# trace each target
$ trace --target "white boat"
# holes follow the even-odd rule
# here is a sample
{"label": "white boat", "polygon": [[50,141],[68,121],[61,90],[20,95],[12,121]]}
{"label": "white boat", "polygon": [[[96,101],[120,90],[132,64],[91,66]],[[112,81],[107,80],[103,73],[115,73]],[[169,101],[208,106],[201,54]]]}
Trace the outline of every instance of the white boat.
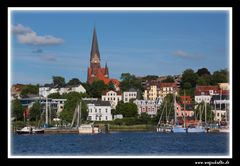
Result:
{"label": "white boat", "polygon": [[94,125],[94,122],[90,124],[80,124],[81,118],[81,101],[80,104],[77,104],[77,108],[76,106],[72,122],[71,127],[73,127],[74,122],[77,116],[77,123],[79,134],[95,134],[100,133],[100,131],[99,126]]}
{"label": "white boat", "polygon": [[[185,126],[185,115],[184,118],[184,126],[178,124],[177,121],[177,113],[176,108],[177,110],[176,105],[176,94],[175,93],[173,94],[174,100],[174,116],[175,120],[174,121],[175,125],[173,125],[172,130],[173,133],[186,133],[187,131],[186,127]],[[185,102],[184,104],[184,111],[185,109]],[[184,93],[185,95],[185,92]]]}
{"label": "white boat", "polygon": [[175,125],[174,127],[173,125],[172,132],[175,133],[186,133],[187,131],[188,130],[181,125]]}
{"label": "white boat", "polygon": [[187,130],[188,133],[195,133],[206,132],[205,128],[201,126],[197,126],[193,127],[188,127]]}
{"label": "white boat", "polygon": [[229,131],[229,127],[220,127],[219,130],[219,132],[229,133],[230,129]]}
{"label": "white boat", "polygon": [[95,126],[92,124],[82,124],[82,126],[81,124],[79,128],[78,131],[79,129],[79,134],[95,134],[100,133],[99,127]]}
{"label": "white boat", "polygon": [[19,130],[16,130],[16,133],[19,134],[44,134],[44,129],[40,128],[30,127],[31,126],[27,126]]}

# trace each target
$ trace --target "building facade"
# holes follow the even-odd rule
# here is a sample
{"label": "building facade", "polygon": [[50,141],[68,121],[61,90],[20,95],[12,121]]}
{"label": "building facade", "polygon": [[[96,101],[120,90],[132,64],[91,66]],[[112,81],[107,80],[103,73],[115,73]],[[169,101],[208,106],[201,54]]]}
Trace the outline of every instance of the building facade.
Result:
{"label": "building facade", "polygon": [[99,100],[95,101],[96,100],[89,102],[87,105],[88,116],[87,119],[91,121],[112,121],[111,106],[109,101],[101,101]]}
{"label": "building facade", "polygon": [[132,102],[135,103],[137,105],[138,109],[138,114],[145,113],[146,113],[152,117],[157,115],[157,111],[160,107],[162,101],[160,100],[136,100]]}
{"label": "building facade", "polygon": [[123,100],[124,103],[130,102],[130,100],[134,100],[137,99],[137,91],[135,89],[131,88],[127,91],[123,92],[123,98],[122,96]]}
{"label": "building facade", "polygon": [[119,101],[122,101],[122,95],[120,91],[116,91],[110,90],[111,91],[107,91],[102,94],[102,101],[109,101],[110,103],[112,108],[115,109]]}

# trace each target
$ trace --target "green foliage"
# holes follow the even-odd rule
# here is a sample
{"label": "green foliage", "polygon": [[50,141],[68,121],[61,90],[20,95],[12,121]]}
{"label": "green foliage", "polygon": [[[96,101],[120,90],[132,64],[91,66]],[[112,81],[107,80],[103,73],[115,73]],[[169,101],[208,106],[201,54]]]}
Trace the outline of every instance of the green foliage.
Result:
{"label": "green foliage", "polygon": [[142,78],[144,80],[157,80],[158,78],[158,76],[154,75],[148,75]]}
{"label": "green foliage", "polygon": [[65,84],[65,78],[60,76],[52,76],[53,81],[53,85],[57,87],[63,87]]}
{"label": "green foliage", "polygon": [[115,109],[111,109],[111,111],[112,115],[116,115],[117,114],[117,110]]}
{"label": "green foliage", "polygon": [[229,80],[229,73],[227,69],[223,70],[217,71],[215,71],[212,76],[211,81],[212,85],[217,85],[217,83],[221,83],[228,82]]}
{"label": "green foliage", "polygon": [[138,109],[136,104],[132,103],[128,103],[118,102],[118,106],[117,104],[116,110],[117,114],[122,114],[124,118],[125,117],[136,117],[138,115],[138,111],[137,111]]}
{"label": "green foliage", "polygon": [[23,109],[24,111],[23,107],[18,99],[14,99],[16,100],[12,100],[11,104],[11,108],[12,116],[15,117],[16,120],[23,120]]}
{"label": "green foliage", "polygon": [[62,97],[59,92],[55,93],[52,93],[48,95],[48,98],[57,99],[62,99]]}
{"label": "green foliage", "polygon": [[[199,121],[201,114],[202,116],[202,122],[206,121],[205,120],[205,106],[204,102],[202,102],[198,104],[197,103],[195,111],[195,115]],[[206,111],[207,115],[207,122],[212,122],[214,118],[214,114],[210,105],[211,104],[206,103],[206,107],[207,113]]]}
{"label": "green foliage", "polygon": [[211,75],[211,74],[208,70],[207,68],[201,68],[200,70],[199,68],[197,72],[198,76],[202,76]]}
{"label": "green foliage", "polygon": [[114,90],[115,92],[115,87],[112,81],[110,81],[107,88],[109,90]]}
{"label": "green foliage", "polygon": [[30,111],[30,121],[35,121],[40,119],[41,111],[41,107],[39,102],[35,102],[31,108]]}
{"label": "green foliage", "polygon": [[102,80],[95,79],[97,80],[94,80],[90,87],[89,91],[89,95],[92,97],[99,98],[101,98],[102,93],[107,90],[107,84],[106,86]]}
{"label": "green foliage", "polygon": [[82,120],[86,120],[88,112],[87,114],[87,107],[85,103],[81,100],[83,95],[83,94],[76,92],[69,92],[71,93],[65,94],[65,96],[67,100],[64,105],[64,109],[60,114],[60,118],[61,116],[62,120],[69,122],[70,124],[71,122],[72,121],[74,112],[77,105],[78,102],[79,104],[80,100],[82,104],[81,105],[81,118]]}
{"label": "green foliage", "polygon": [[161,82],[165,83],[174,83],[174,78],[171,76],[166,76],[168,77]]}
{"label": "green foliage", "polygon": [[184,90],[185,90],[185,95],[188,96],[190,96],[193,100],[194,98],[194,94],[195,88],[189,88],[191,89],[180,89],[179,94],[180,96],[184,96]]}
{"label": "green foliage", "polygon": [[77,78],[71,78],[73,79],[69,80],[70,81],[66,84],[71,85],[79,85],[81,83],[79,79]]}
{"label": "green foliage", "polygon": [[23,97],[25,97],[30,94],[39,94],[39,86],[37,85],[33,85],[29,84],[31,85],[25,85],[22,90],[20,95]]}
{"label": "green foliage", "polygon": [[198,79],[198,75],[195,73],[194,72],[192,69],[188,69],[184,71],[182,75],[181,86],[182,89],[186,89],[195,88],[196,84],[196,80]]}
{"label": "green foliage", "polygon": [[120,85],[121,91],[127,91],[131,88],[133,88],[137,90],[141,93],[142,93],[144,89],[141,84],[141,80],[138,79],[134,76],[136,75],[132,75],[129,73],[122,73],[121,76],[121,80]]}

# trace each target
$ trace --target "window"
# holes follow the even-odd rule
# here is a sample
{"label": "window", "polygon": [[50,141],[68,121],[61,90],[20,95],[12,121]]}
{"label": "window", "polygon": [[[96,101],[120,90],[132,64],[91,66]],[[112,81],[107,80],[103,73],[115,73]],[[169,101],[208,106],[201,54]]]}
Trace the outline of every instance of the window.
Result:
{"label": "window", "polygon": [[106,108],[106,113],[108,113],[108,110]]}
{"label": "window", "polygon": [[105,116],[105,119],[108,120],[108,118],[109,117]]}
{"label": "window", "polygon": [[99,111],[101,111],[101,108],[99,108]]}
{"label": "window", "polygon": [[95,109],[95,112],[97,112],[97,109]]}

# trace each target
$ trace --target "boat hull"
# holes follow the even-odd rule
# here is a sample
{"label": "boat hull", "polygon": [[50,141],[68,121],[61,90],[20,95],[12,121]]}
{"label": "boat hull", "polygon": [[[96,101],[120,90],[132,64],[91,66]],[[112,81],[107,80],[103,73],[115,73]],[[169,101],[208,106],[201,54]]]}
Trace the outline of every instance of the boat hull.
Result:
{"label": "boat hull", "polygon": [[197,127],[195,128],[187,128],[187,132],[190,133],[198,133],[205,132],[207,131],[203,128],[201,127]]}
{"label": "boat hull", "polygon": [[175,126],[172,128],[172,132],[175,133],[186,133],[187,131],[186,130],[188,129],[181,127]]}

